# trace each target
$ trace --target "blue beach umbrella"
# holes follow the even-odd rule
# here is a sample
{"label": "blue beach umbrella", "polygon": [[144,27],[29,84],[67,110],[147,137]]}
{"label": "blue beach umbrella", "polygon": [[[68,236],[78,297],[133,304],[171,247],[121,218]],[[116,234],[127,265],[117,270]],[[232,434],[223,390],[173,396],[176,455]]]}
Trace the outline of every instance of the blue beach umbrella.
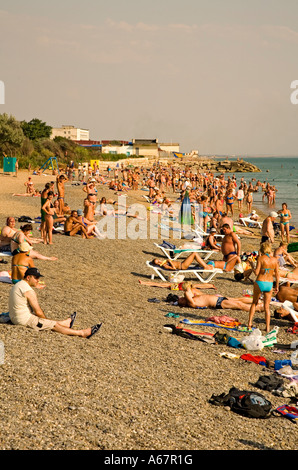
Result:
{"label": "blue beach umbrella", "polygon": [[184,226],[189,226],[193,224],[194,222],[192,214],[191,205],[188,192],[187,190],[182,201],[181,206],[179,213],[178,219],[180,224]]}

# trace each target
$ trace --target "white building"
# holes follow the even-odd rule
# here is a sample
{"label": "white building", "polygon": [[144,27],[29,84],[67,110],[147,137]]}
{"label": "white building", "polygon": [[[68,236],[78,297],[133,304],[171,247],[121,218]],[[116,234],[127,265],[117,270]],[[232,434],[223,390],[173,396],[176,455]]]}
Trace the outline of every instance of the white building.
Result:
{"label": "white building", "polygon": [[56,137],[63,137],[72,140],[80,141],[81,140],[89,141],[89,130],[85,129],[76,128],[75,126],[66,125],[62,125],[62,127],[60,128],[52,128],[51,140],[52,139]]}
{"label": "white building", "polygon": [[134,150],[132,146],[133,145],[126,144],[128,145],[122,144],[124,145],[116,145],[109,144],[105,145],[102,145],[102,153],[109,154],[123,154],[127,156],[135,155],[134,154]]}

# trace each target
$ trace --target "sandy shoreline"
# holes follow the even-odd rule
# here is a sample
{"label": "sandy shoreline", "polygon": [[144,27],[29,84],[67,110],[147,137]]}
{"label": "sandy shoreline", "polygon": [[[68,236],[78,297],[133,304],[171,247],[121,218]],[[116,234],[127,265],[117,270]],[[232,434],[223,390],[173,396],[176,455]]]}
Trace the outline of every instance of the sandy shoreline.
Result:
{"label": "sandy shoreline", "polygon": [[[165,317],[168,312],[173,312],[183,318],[202,320],[216,313],[211,310],[193,310],[170,306],[164,302],[169,290],[140,286],[138,279],[150,279],[150,273],[144,262],[162,254],[150,239],[100,240],[84,240],[78,237],[71,238],[56,234],[52,246],[36,245],[36,249],[45,255],[58,257],[57,261],[35,261],[36,265],[45,277],[46,288],[38,293],[40,304],[50,319],[64,319],[74,311],[78,312],[76,327],[87,327],[99,321],[104,322],[100,333],[89,341],[47,332],[37,334],[31,330],[6,324],[0,326],[0,338],[5,344],[5,363],[1,368],[0,448],[4,450],[85,450],[89,449],[106,450],[255,450],[259,449],[296,450],[292,423],[284,418],[273,417],[267,420],[248,419],[207,403],[212,394],[227,393],[231,387],[258,390],[251,385],[262,375],[273,372],[257,364],[239,359],[230,360],[220,357],[220,352],[244,353],[224,345],[212,345],[199,341],[194,341],[165,333],[163,326],[176,320]],[[40,198],[11,197],[13,192],[24,192],[24,182],[28,176],[28,172],[20,172],[18,177],[0,175],[0,192],[1,196],[0,221],[2,228],[8,215],[36,217],[40,215]],[[241,296],[244,288],[252,289],[252,284],[245,285],[234,282],[232,275],[218,275],[214,281],[219,293],[235,297]],[[66,201],[72,209],[82,207],[84,196],[81,186],[66,185]],[[272,326],[279,325],[278,342],[286,344],[296,339],[295,335],[287,333],[289,322],[272,319]],[[6,313],[10,286],[0,282],[1,310]],[[290,352],[278,354],[266,347],[260,354],[272,361],[289,358]],[[263,392],[275,407],[289,402],[289,398],[277,397],[267,391]],[[223,313],[247,324],[247,312],[223,310]],[[243,250],[255,249],[259,244],[257,239],[242,237]],[[36,189],[42,189],[47,181],[53,180],[53,176],[33,176]],[[145,202],[142,192],[128,191],[128,202]],[[117,199],[113,192],[99,185],[99,195]],[[255,315],[262,331],[265,327],[263,314]],[[149,303],[148,298],[158,297],[160,303]],[[204,328],[204,331],[215,332],[214,328]],[[2,265],[1,269],[6,270],[8,265]],[[235,338],[243,336],[238,332]],[[33,235],[38,236],[36,228]]]}

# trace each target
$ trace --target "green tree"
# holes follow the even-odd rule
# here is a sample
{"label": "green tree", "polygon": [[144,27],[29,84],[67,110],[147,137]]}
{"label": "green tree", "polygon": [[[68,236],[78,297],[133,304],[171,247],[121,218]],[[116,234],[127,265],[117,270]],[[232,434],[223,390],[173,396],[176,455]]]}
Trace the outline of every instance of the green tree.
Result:
{"label": "green tree", "polygon": [[35,140],[45,138],[49,138],[51,135],[52,129],[53,128],[40,120],[40,119],[35,118],[28,122],[22,120],[21,124],[24,135],[31,140]]}
{"label": "green tree", "polygon": [[11,114],[10,116],[5,113],[0,115],[0,147],[3,153],[9,152],[12,156],[13,151],[22,146],[24,139],[24,134],[22,128],[21,123],[14,118]]}

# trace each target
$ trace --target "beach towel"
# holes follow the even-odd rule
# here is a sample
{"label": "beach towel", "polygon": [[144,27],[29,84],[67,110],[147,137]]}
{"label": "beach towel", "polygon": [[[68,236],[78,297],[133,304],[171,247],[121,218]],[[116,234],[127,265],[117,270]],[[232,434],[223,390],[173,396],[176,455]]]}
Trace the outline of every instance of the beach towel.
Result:
{"label": "beach towel", "polygon": [[281,405],[275,409],[275,411],[284,417],[293,421],[296,423],[298,423],[298,408],[294,406],[286,405]]}
{"label": "beach towel", "polygon": [[187,339],[198,340],[209,343],[210,344],[215,344],[215,340],[212,334],[204,332],[200,332],[193,330],[186,329],[181,327],[177,327],[174,325],[165,325],[163,326],[167,329],[171,329],[171,332],[176,335],[183,337]]}
{"label": "beach towel", "polygon": [[294,325],[287,330],[287,332],[295,334],[298,334],[298,323],[295,323]]}
{"label": "beach towel", "polygon": [[254,363],[262,365],[267,366],[267,361],[265,357],[261,356],[254,356],[251,354],[247,353],[242,355],[241,354],[240,358],[246,361],[254,362]]}
{"label": "beach towel", "polygon": [[212,316],[206,319],[207,322],[210,322],[208,321],[221,325],[234,327],[242,325],[241,324],[238,320],[228,316],[224,315],[222,316]]}
{"label": "beach towel", "polygon": [[11,284],[12,282],[11,277],[9,272],[3,271],[1,272],[0,273],[0,282]]}
{"label": "beach towel", "polygon": [[[244,326],[239,325],[234,327],[235,326],[223,325],[225,324],[220,324],[209,322],[202,320],[194,320],[184,319],[180,322],[185,324],[194,325],[199,324],[203,326],[204,326],[227,329],[232,331],[245,332],[251,332],[253,331],[252,327],[251,329]],[[201,309],[205,309],[208,307],[201,307]]]}

